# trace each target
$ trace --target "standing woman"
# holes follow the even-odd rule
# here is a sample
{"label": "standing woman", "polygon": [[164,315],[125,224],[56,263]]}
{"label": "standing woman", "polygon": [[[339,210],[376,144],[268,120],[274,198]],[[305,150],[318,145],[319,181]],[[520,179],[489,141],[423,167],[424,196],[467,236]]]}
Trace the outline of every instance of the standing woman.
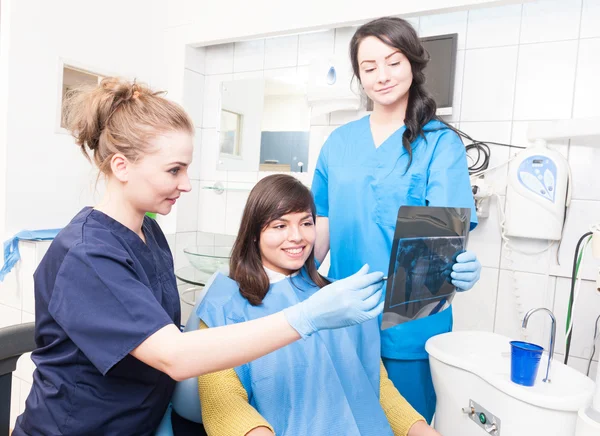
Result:
{"label": "standing woman", "polygon": [[36,368],[24,413],[18,417],[13,435],[152,435],[166,411],[176,381],[241,365],[322,329],[349,326],[374,318],[381,312],[381,273],[366,274],[366,267],[350,278],[325,287],[301,303],[260,319],[221,328],[183,333],[179,329],[181,312],[171,253],[164,235],[155,221],[145,216],[145,212],[168,214],[181,194],[191,190],[187,171],[192,159],[193,125],[183,109],[142,85],[106,77],[98,86],[78,93],[68,104],[68,124],[86,157],[90,154],[106,178],[105,196],[94,208],[86,207],[58,234],[34,274],[36,311],[35,332],[37,348],[32,355]]}
{"label": "standing woman", "polygon": [[[330,250],[331,267],[328,275],[335,279],[346,277],[366,261],[377,271],[387,271],[398,210],[401,205],[463,207],[471,208],[471,229],[477,224],[467,164],[465,147],[456,133],[436,116],[436,104],[425,88],[424,70],[429,58],[412,26],[400,18],[386,17],[369,22],[357,30],[350,43],[350,53],[353,70],[365,93],[375,103],[372,114],[334,130],[320,152],[312,187],[317,209],[317,239],[315,248],[317,261],[321,262]],[[438,314],[408,322],[382,331],[382,356],[390,378],[403,396],[430,422],[435,410],[435,394],[432,383],[425,343],[432,336],[452,330],[452,313],[450,306]],[[468,290],[478,281],[481,267],[472,251],[458,256],[452,272],[452,283],[461,290]]]}

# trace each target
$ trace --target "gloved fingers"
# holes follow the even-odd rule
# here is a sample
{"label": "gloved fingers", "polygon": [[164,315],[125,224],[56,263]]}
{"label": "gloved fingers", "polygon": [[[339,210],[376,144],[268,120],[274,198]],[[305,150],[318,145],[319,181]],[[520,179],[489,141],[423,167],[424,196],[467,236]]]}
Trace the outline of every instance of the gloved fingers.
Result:
{"label": "gloved fingers", "polygon": [[351,279],[362,276],[368,273],[369,269],[369,265],[368,264],[364,264],[356,273],[346,278],[349,279]]}
{"label": "gloved fingers", "polygon": [[475,272],[453,272],[451,275],[452,279],[455,280],[459,281],[472,282],[476,281],[479,277],[479,272],[477,271],[473,271]]}
{"label": "gloved fingers", "polygon": [[345,282],[344,284],[348,289],[359,290],[370,286],[371,285],[379,283],[382,284],[383,272],[373,272],[357,277],[351,277],[347,279],[340,280],[340,283]]}
{"label": "gloved fingers", "polygon": [[375,288],[373,292],[369,297],[365,298],[359,306],[362,311],[370,311],[380,303],[383,291],[381,287],[382,286],[376,287],[378,285],[374,285],[366,289]]}
{"label": "gloved fingers", "polygon": [[471,261],[467,262],[459,263],[458,262],[453,265],[452,270],[455,272],[471,272],[479,270],[481,266],[479,262],[479,261],[474,260],[476,261]]}
{"label": "gloved fingers", "polygon": [[458,255],[456,259],[456,262],[460,263],[464,263],[474,261],[478,260],[477,259],[476,254],[472,251],[465,251]]}
{"label": "gloved fingers", "polygon": [[453,280],[452,283],[455,287],[457,287],[459,291],[466,291],[470,289],[471,289],[474,284],[473,282],[469,282],[463,281]]}
{"label": "gloved fingers", "polygon": [[367,317],[367,319],[373,319],[380,315],[383,311],[384,306],[384,302],[382,301],[381,303],[376,306],[376,307],[365,313]]}
{"label": "gloved fingers", "polygon": [[353,291],[353,297],[364,301],[370,298],[383,288],[383,281],[379,281],[369,286],[364,287],[364,288]]}

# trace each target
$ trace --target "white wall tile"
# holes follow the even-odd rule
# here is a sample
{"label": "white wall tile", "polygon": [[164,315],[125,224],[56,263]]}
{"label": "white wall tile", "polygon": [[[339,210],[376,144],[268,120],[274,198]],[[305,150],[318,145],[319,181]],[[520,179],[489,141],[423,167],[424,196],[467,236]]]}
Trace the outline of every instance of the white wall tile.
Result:
{"label": "white wall tile", "polygon": [[7,306],[0,304],[0,328],[18,324],[22,323],[21,322],[21,311],[12,307]]}
{"label": "white wall tile", "polygon": [[227,182],[236,182],[257,183],[258,171],[227,171]]}
{"label": "white wall tile", "polygon": [[[600,52],[600,38],[584,39],[579,41],[579,49],[575,90],[573,113],[573,118],[583,118],[596,116],[600,116],[600,103],[598,97],[600,94],[600,82],[598,79],[600,76],[600,60],[598,56]],[[597,23],[600,23],[600,16]]]}
{"label": "white wall tile", "polygon": [[237,235],[243,211],[250,191],[255,183],[228,182],[227,186],[228,188],[226,204],[226,211],[225,234],[230,235]]}
{"label": "white wall tile", "polygon": [[194,126],[199,128],[202,127],[203,117],[204,95],[204,88],[205,76],[194,71],[187,69],[184,72],[184,87],[185,91],[183,97],[183,106],[193,121]]}
{"label": "white wall tile", "polygon": [[200,232],[197,232],[197,245],[200,246],[214,246],[215,244],[215,235],[214,233],[210,233],[202,232],[198,231]]}
{"label": "white wall tile", "polygon": [[165,234],[165,237],[169,246],[172,255],[174,260],[174,258],[176,253],[176,233],[172,233],[174,234]]}
{"label": "white wall tile", "polygon": [[265,42],[265,57],[264,68],[268,69],[288,67],[296,66],[298,57],[298,35],[290,36],[271,38],[267,38]]}
{"label": "white wall tile", "polygon": [[530,43],[556,41],[571,39],[576,39],[579,34],[579,29],[581,13],[581,0],[545,0],[541,1],[527,2],[523,5],[523,16],[521,34],[521,43]]}
{"label": "white wall tile", "polygon": [[600,21],[600,0],[583,0],[583,5],[580,38],[600,37],[600,26],[597,25]]}
{"label": "white wall tile", "polygon": [[206,76],[205,80],[204,95],[203,120],[202,128],[215,128],[217,125],[217,119],[219,112],[219,108],[221,83],[225,81],[229,81],[233,78],[231,74],[226,74],[222,75],[218,75]]}
{"label": "white wall tile", "polygon": [[308,166],[307,170],[309,174],[314,174],[320,151],[323,145],[331,133],[335,128],[334,126],[311,126],[310,130],[309,141],[309,151]]}
{"label": "white wall tile", "polygon": [[176,252],[174,258],[174,263],[175,271],[183,267],[190,265],[189,261],[183,250],[187,248],[192,247],[196,245],[196,232],[181,232],[176,234]]}
{"label": "white wall tile", "polygon": [[[511,148],[510,157],[522,151],[515,146],[526,147],[533,145],[533,142],[529,141],[527,137],[527,133],[530,123],[527,121],[513,121],[513,126],[511,140],[511,144],[516,147]],[[548,148],[558,151],[566,158],[568,158],[569,140],[565,139],[554,139],[547,141]]]}
{"label": "white wall tile", "polygon": [[215,247],[231,247],[234,243],[236,238],[234,235],[220,234],[215,234]]}
{"label": "white wall tile", "polygon": [[258,40],[237,42],[234,45],[234,64],[233,69],[234,73],[251,71],[264,70],[265,52],[265,40],[263,39]]}
{"label": "white wall tile", "polygon": [[177,232],[195,232],[198,226],[197,221],[198,202],[199,194],[199,181],[195,180],[190,181],[192,188],[191,192],[186,193],[182,193],[177,203]]}
{"label": "white wall tile", "polygon": [[331,30],[304,34],[299,35],[298,61],[298,65],[308,65],[314,59],[323,59],[331,56],[334,52],[335,30]]}
{"label": "white wall tile", "polygon": [[537,313],[530,318],[527,329],[523,330],[521,326],[525,313],[532,308],[545,307],[551,309],[553,305],[555,284],[555,278],[526,273],[514,273],[514,280],[511,273],[507,271],[500,271],[495,326],[495,332],[516,339],[526,340],[547,347],[549,342],[550,318],[547,314]]}
{"label": "white wall tile", "polygon": [[0,304],[11,307],[17,310],[22,310],[22,293],[19,281],[19,272],[22,264],[18,262],[10,273],[5,276],[4,281],[0,283]]}
{"label": "white wall tile", "polygon": [[482,268],[481,277],[479,281],[471,290],[464,292],[457,292],[452,303],[454,323],[453,331],[463,330],[494,331],[495,303],[497,298],[499,270],[494,268],[484,268]]}
{"label": "white wall tile", "polygon": [[9,423],[10,429],[14,429],[16,420],[20,413],[20,403],[21,385],[20,387],[21,380],[14,376],[13,373],[11,391],[10,418]]}
{"label": "white wall tile", "polygon": [[493,196],[490,200],[489,208],[490,212],[489,217],[485,218],[479,218],[479,222],[476,228],[470,233],[468,245],[468,249],[475,252],[479,261],[484,267],[499,268],[502,242],[499,220],[499,214],[497,208],[497,203],[499,200],[504,208],[504,197],[497,198]]}
{"label": "white wall tile", "polygon": [[[570,356],[568,362],[568,366],[576,370],[585,375],[587,374],[589,359],[583,359],[575,357]],[[590,371],[588,377],[595,381],[597,372],[599,364],[597,360],[593,360],[590,367]],[[559,354],[554,357],[562,362],[564,362],[564,356]],[[596,349],[599,350],[598,345],[597,345]]]}
{"label": "white wall tile", "polygon": [[[576,199],[600,201],[600,194],[598,172],[598,168],[595,163],[600,163],[600,150],[598,138],[583,138],[579,139],[572,139],[569,149],[569,164],[571,168],[573,189],[572,198]],[[597,220],[600,221],[600,216]]]}
{"label": "white wall tile", "polygon": [[205,75],[218,75],[222,74],[233,73],[234,49],[233,43],[229,43],[225,44],[220,44],[206,47],[205,70]]}
{"label": "white wall tile", "polygon": [[292,67],[278,68],[266,69],[263,71],[263,75],[265,78],[285,80],[286,79],[298,79],[298,72],[297,67]]}
{"label": "white wall tile", "polygon": [[193,153],[192,162],[188,169],[188,174],[191,180],[200,180],[201,174],[201,162],[205,159],[202,155],[202,129],[196,128],[195,134],[193,140]]}
{"label": "white wall tile", "polygon": [[206,47],[194,47],[187,45],[185,51],[185,68],[196,72],[201,74],[205,74],[206,62]]}
{"label": "white wall tile", "polygon": [[571,117],[578,41],[567,41],[551,43],[524,45],[520,46],[516,88],[514,119],[529,120],[564,119]]}
{"label": "white wall tile", "polygon": [[410,23],[418,34],[420,27],[420,17],[418,16],[414,17],[401,17]]}
{"label": "white wall tile", "polygon": [[263,78],[264,76],[264,70],[260,69],[262,70],[255,71],[251,71],[235,73],[233,75],[233,80],[237,81],[238,80],[242,80],[259,78]]}
{"label": "white wall tile", "polygon": [[352,27],[344,27],[335,29],[335,36],[334,53],[337,55],[347,55],[349,58],[349,50],[350,42],[352,38],[358,27],[354,26]]}
{"label": "white wall tile", "polygon": [[466,46],[469,49],[519,44],[522,5],[510,5],[497,7],[476,9],[469,11],[468,22],[468,28]]}
{"label": "white wall tile", "polygon": [[359,119],[369,114],[369,113],[363,110],[358,111],[354,110],[344,110],[342,111],[336,111],[331,113],[330,118],[330,125],[335,126],[339,126]]}
{"label": "white wall tile", "polygon": [[468,12],[466,11],[456,12],[425,16],[420,17],[419,37],[423,37],[440,35],[454,33],[458,33],[458,49],[460,50],[465,49],[466,43],[467,22]]}
{"label": "white wall tile", "polygon": [[202,129],[202,144],[201,149],[202,157],[200,163],[200,180],[219,180],[225,182],[227,175],[226,171],[217,170],[217,165],[219,153],[218,146],[218,135],[215,129]]}
{"label": "white wall tile", "polygon": [[514,90],[517,60],[517,47],[502,47],[485,49],[467,50],[466,55],[461,110],[461,121],[491,121],[510,120],[512,116]]}
{"label": "white wall tile", "polygon": [[[575,304],[572,317],[573,323],[571,346],[569,355],[586,359],[590,357],[592,350],[594,330],[597,317],[600,316],[600,293],[596,289],[596,285],[595,281],[582,281],[578,297]],[[558,278],[553,312],[557,321],[556,352],[564,355],[565,351],[565,336],[568,303],[570,294],[571,280],[563,278]],[[600,347],[600,340],[597,347]]]}
{"label": "white wall tile", "polygon": [[225,232],[226,210],[226,203],[227,191],[220,194],[211,189],[202,189],[205,187],[210,188],[214,186],[215,181],[204,181],[200,183],[199,201],[198,224],[198,231],[202,232],[215,233],[221,234]]}

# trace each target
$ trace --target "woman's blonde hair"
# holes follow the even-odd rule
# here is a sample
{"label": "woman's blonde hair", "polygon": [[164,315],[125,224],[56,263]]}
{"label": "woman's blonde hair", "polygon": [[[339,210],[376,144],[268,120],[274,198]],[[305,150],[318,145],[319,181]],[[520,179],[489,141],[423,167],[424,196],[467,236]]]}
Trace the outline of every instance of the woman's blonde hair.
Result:
{"label": "woman's blonde hair", "polygon": [[65,117],[67,129],[71,132],[86,158],[90,159],[88,149],[93,153],[93,160],[101,172],[106,174],[110,174],[110,161],[114,154],[120,153],[133,162],[148,151],[148,140],[159,134],[171,131],[181,131],[193,134],[194,130],[192,121],[181,106],[163,97],[163,92],[155,92],[143,84],[132,82],[116,77],[106,77],[96,86],[79,87],[69,92],[65,104]]}

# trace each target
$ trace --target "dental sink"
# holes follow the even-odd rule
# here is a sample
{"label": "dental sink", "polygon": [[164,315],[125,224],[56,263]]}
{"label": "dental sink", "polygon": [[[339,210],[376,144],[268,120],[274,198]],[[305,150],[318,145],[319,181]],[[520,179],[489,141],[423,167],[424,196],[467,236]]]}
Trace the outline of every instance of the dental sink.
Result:
{"label": "dental sink", "polygon": [[554,359],[551,370],[551,383],[543,383],[548,357],[546,353],[542,356],[534,387],[527,387],[512,383],[510,376],[510,338],[490,332],[464,331],[444,334],[433,337],[426,343],[437,399],[435,427],[443,436],[477,436],[486,434],[512,436],[551,435],[574,436],[578,410],[590,404],[595,386],[595,381]]}

